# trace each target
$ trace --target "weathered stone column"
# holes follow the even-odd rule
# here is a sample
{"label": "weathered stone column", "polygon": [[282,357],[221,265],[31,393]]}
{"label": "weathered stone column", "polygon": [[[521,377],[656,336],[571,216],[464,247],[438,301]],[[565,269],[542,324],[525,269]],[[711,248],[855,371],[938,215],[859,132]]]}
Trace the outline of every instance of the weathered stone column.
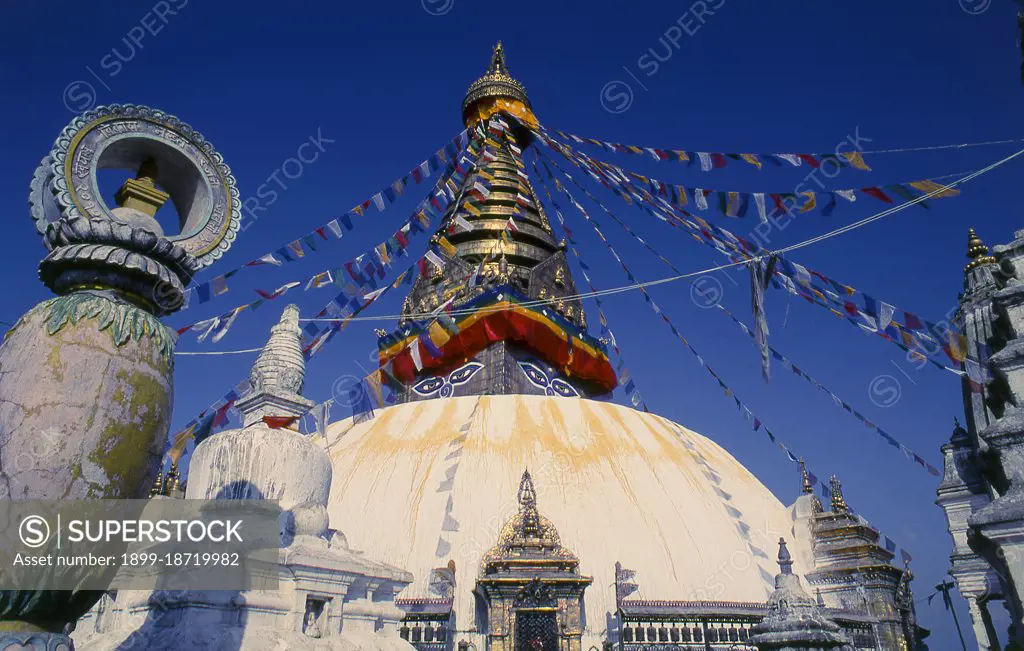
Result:
{"label": "weathered stone column", "polygon": [[821,607],[804,590],[797,575],[792,572],[793,562],[784,539],[780,538],[778,560],[780,572],[775,579],[775,590],[768,600],[769,613],[762,622],[755,626],[749,642],[761,651],[826,651],[833,648],[842,651],[853,648],[850,641],[835,622],[828,618]]}
{"label": "weathered stone column", "polygon": [[987,602],[976,598],[968,598],[967,601],[975,635],[980,651],[999,651],[1000,648],[997,635],[988,611]]}
{"label": "weathered stone column", "polygon": [[[33,307],[10,329],[0,349],[0,500],[146,498],[157,472],[171,417],[174,335],[158,318],[182,307],[185,286],[197,270],[217,259],[230,244],[238,227],[238,194],[229,170],[203,137],[173,117],[141,106],[103,106],[76,118],[64,130],[33,176],[30,197],[31,214],[49,252],[38,267],[41,281],[57,295]],[[64,633],[103,593],[25,590],[0,591],[0,649],[8,643],[37,644],[30,648],[71,649],[71,641]],[[126,181],[116,196],[118,206],[107,207],[97,186],[97,171],[108,168],[137,170],[137,178]],[[181,213],[181,235],[166,235],[154,215],[169,198]]]}
{"label": "weathered stone column", "polygon": [[1008,344],[991,357],[990,362],[994,373],[1006,383],[1011,399],[1002,415],[979,434],[990,446],[985,458],[990,466],[989,475],[990,481],[998,496],[989,504],[972,515],[967,522],[984,539],[976,545],[984,556],[996,567],[1002,565],[1007,572],[1006,598],[1012,614],[1010,641],[1024,648],[1024,625],[1022,621],[1024,588],[1024,284],[1019,280],[1020,272],[1018,267],[1017,276],[993,297],[995,307],[1009,331]]}

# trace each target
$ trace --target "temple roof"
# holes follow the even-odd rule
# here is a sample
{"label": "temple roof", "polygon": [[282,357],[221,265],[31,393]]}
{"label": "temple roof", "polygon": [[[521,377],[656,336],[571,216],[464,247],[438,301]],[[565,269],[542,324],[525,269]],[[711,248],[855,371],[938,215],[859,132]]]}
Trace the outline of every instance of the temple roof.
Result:
{"label": "temple roof", "polygon": [[539,513],[537,507],[537,497],[530,473],[527,469],[522,476],[518,493],[519,512],[505,523],[495,545],[484,557],[483,564],[519,559],[575,561],[576,557],[568,550],[562,547],[561,540],[557,530],[550,520]]}

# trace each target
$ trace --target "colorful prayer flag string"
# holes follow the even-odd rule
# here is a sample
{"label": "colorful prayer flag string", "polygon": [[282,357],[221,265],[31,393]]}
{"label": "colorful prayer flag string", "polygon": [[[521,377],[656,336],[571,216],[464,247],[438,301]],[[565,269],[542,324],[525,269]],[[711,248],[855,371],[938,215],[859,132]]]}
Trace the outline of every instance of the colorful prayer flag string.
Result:
{"label": "colorful prayer flag string", "polygon": [[383,279],[387,270],[393,263],[407,254],[411,235],[426,233],[433,219],[450,203],[455,191],[472,168],[476,154],[476,140],[467,144],[465,150],[450,162],[445,171],[433,188],[414,210],[408,221],[397,231],[383,242],[372,247],[366,252],[332,269],[319,272],[301,280],[287,283],[272,291],[257,289],[260,298],[250,303],[238,306],[223,314],[178,328],[176,332],[179,336],[191,330],[201,332],[196,339],[201,343],[211,334],[213,343],[219,341],[228,331],[238,316],[246,310],[256,311],[266,301],[276,299],[304,283],[306,290],[332,285],[343,287],[351,300],[356,300],[357,295],[368,288],[376,288],[377,279]]}
{"label": "colorful prayer flag string", "polygon": [[[316,316],[321,317],[329,315],[335,320],[322,326],[315,321],[308,322],[302,331],[303,356],[307,361],[319,352],[334,335],[343,330],[352,319],[368,308],[394,288],[403,285],[411,285],[419,273],[423,273],[426,262],[426,255],[404,271],[389,285],[364,296],[362,304],[353,306],[347,294],[343,292],[329,302]],[[197,431],[201,431],[205,426],[204,417],[211,409],[215,414],[226,413],[225,403],[232,403],[252,389],[249,379],[245,379],[220,399],[213,403],[185,426],[173,439],[168,454],[173,464],[178,464],[188,442],[194,439]],[[457,187],[462,187],[462,182],[469,170],[462,174],[456,169]],[[454,200],[462,197],[461,190],[459,195],[452,195],[449,199]],[[444,211],[444,204],[434,207]],[[212,431],[213,426],[212,421],[207,431]],[[467,150],[471,147],[473,143],[468,143]],[[441,185],[440,180],[435,189]]]}
{"label": "colorful prayer flag string", "polygon": [[[619,360],[616,369],[619,384],[623,389],[630,403],[634,408],[638,407],[649,414],[649,410],[627,367],[615,337],[609,326],[600,298],[595,297],[602,336],[606,338],[613,348]],[[544,186],[545,193],[555,212],[570,248],[576,258],[583,276],[592,292],[597,292],[588,272],[590,268],[584,261],[580,252],[577,242],[573,239],[571,231],[567,225],[560,208],[553,198],[548,188]],[[535,160],[532,167],[537,177],[541,178]]]}
{"label": "colorful prayer flag string", "polygon": [[[729,218],[739,219],[756,214],[761,222],[784,215],[794,216],[816,212],[831,217],[841,198],[844,205],[856,202],[859,193],[892,205],[894,196],[904,199],[915,199],[923,195],[934,193],[932,198],[944,198],[958,196],[961,191],[943,185],[937,182],[942,177],[878,186],[827,191],[777,192],[752,192],[689,187],[663,181],[605,163],[622,174],[637,181],[653,194],[679,206],[693,206],[702,211],[711,210],[712,206]],[[923,201],[918,204],[925,209],[930,207]]]}
{"label": "colorful prayer flag string", "polygon": [[617,153],[648,156],[657,161],[670,161],[682,163],[690,167],[698,166],[701,171],[710,171],[726,167],[729,162],[744,162],[759,170],[766,164],[777,167],[782,167],[787,164],[793,167],[800,167],[806,163],[809,167],[816,169],[828,164],[867,171],[871,169],[865,161],[861,151],[839,151],[838,146],[834,153],[817,154],[801,153],[731,153],[699,152],[690,150],[644,147],[614,143],[579,136],[559,130],[554,131],[564,139],[596,146],[613,153]]}
{"label": "colorful prayer flag string", "polygon": [[[935,476],[942,476],[937,468],[926,461],[919,455],[890,435],[817,380],[812,377],[773,347],[768,345],[771,355],[787,369],[830,396],[834,404],[850,414],[885,440],[885,442],[898,450],[909,460],[919,465]],[[571,182],[631,236],[635,239],[660,261],[677,274],[683,275],[677,267],[624,222],[567,172],[538,151],[537,154],[547,166],[548,162]],[[754,332],[720,302],[713,302],[714,307],[727,316],[750,337],[754,339]],[[691,280],[687,279],[690,285],[696,287]]]}
{"label": "colorful prayer flag string", "polygon": [[[830,279],[822,274],[778,256],[779,262],[775,270],[775,280],[786,290],[826,309],[866,332],[879,335],[919,359],[926,359],[938,367],[962,376],[961,370],[945,366],[936,358],[940,349],[957,366],[971,363],[966,358],[966,339],[948,324],[935,324],[862,293],[850,286]],[[714,225],[635,186],[626,178],[616,177],[614,170],[603,169],[600,163],[562,143],[553,140],[546,136],[542,127],[540,132],[532,131],[536,137],[628,203],[633,203],[658,220],[689,230],[694,239],[715,249],[734,260],[748,260],[770,254],[756,244]]]}
{"label": "colorful prayer flag string", "polygon": [[[704,359],[648,294],[645,289],[640,288],[645,300],[654,312],[659,315],[675,335],[695,357],[700,365],[715,379],[727,397],[731,397],[743,415],[744,419],[751,423],[753,430],[757,431],[763,427],[766,436],[784,452],[791,463],[799,463],[801,458],[797,455],[770,430],[745,404],[707,363]],[[573,197],[569,191],[558,180],[554,179],[556,188],[565,195],[570,202],[591,226],[628,277],[635,282],[635,278],[625,263],[601,230],[599,225]],[[549,195],[543,178],[538,175],[539,180]],[[886,536],[887,546],[892,542]],[[909,553],[903,551],[904,556],[909,558]]]}
{"label": "colorful prayer flag string", "polygon": [[[401,196],[410,183],[419,184],[441,168],[444,163],[457,160],[459,154],[477,134],[472,134],[466,128],[440,149],[402,177],[344,213],[310,232],[276,249],[203,283],[188,288],[182,310],[187,309],[192,305],[202,304],[229,291],[227,280],[246,268],[269,265],[278,266],[304,258],[307,252],[317,252],[317,242],[343,238],[344,233],[354,230],[354,217],[364,216],[371,205],[375,206],[379,212],[383,212]],[[393,237],[388,239],[390,247],[395,245]]]}
{"label": "colorful prayer flag string", "polygon": [[[735,394],[732,390],[710,366],[653,299],[645,288],[640,288],[641,294],[654,313],[660,316],[673,333],[696,358],[701,367],[705,369],[724,391],[727,397],[731,397],[739,410],[743,413],[745,420],[752,423],[753,431],[759,431],[762,427],[763,423]],[[595,221],[586,210],[558,180],[554,179],[555,188],[562,193],[594,230],[597,235],[606,246],[625,274],[631,281],[636,282],[636,278]],[[772,443],[776,444],[794,464],[799,458],[772,432],[765,426],[764,431]],[[542,177],[541,184],[547,186]]]}

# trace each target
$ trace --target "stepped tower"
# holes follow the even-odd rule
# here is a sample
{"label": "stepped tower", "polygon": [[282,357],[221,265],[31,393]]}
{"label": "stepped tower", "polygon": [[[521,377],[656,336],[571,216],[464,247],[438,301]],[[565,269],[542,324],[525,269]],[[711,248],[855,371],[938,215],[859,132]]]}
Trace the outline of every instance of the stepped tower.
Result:
{"label": "stepped tower", "polygon": [[[571,396],[592,396],[608,393],[616,383],[602,343],[587,334],[585,314],[579,300],[568,298],[578,293],[565,255],[565,243],[555,233],[520,155],[531,140],[530,128],[537,124],[524,87],[509,75],[501,42],[497,43],[487,72],[470,86],[461,108],[467,128],[501,115],[509,127],[496,134],[491,128],[475,166],[444,216],[441,229],[431,238],[444,260],[444,268],[431,264],[426,275],[417,279],[403,305],[399,330],[380,339],[382,366],[395,359],[400,403],[443,395],[533,394]],[[439,316],[445,324],[459,324],[443,333],[435,326],[414,356],[410,348],[419,331],[427,331]]]}

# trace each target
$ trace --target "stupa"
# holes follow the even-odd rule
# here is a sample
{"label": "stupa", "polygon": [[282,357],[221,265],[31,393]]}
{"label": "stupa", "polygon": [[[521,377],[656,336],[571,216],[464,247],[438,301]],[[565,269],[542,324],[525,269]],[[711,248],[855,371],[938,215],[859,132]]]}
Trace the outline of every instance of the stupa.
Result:
{"label": "stupa", "polygon": [[236,590],[120,591],[107,597],[79,624],[74,636],[79,651],[103,651],[116,648],[242,650],[364,649],[412,650],[397,634],[403,612],[395,606],[395,598],[413,579],[407,571],[374,560],[349,544],[344,534],[331,526],[325,507],[332,482],[332,468],[322,437],[305,435],[277,423],[303,415],[313,404],[301,395],[305,377],[305,365],[299,341],[298,307],[289,304],[249,374],[254,389],[237,403],[243,419],[242,428],[220,432],[199,444],[193,454],[185,498],[197,500],[277,500],[282,512],[279,584],[276,590]]}
{"label": "stupa", "polygon": [[[351,545],[373,550],[379,560],[408,569],[415,579],[396,603],[406,611],[400,634],[421,651],[524,649],[547,651],[617,647],[639,651],[653,643],[715,643],[706,648],[748,648],[753,627],[765,618],[777,571],[773,551],[780,536],[790,537],[793,567],[823,582],[878,570],[888,557],[869,527],[854,532],[863,544],[844,558],[842,568],[832,566],[824,520],[846,522],[848,512],[825,511],[813,495],[804,494],[789,508],[723,448],[707,438],[663,417],[603,401],[618,383],[603,342],[589,334],[565,254],[520,156],[537,121],[524,86],[511,77],[500,42],[485,74],[470,87],[461,109],[467,127],[500,117],[508,127],[491,134],[464,188],[447,212],[437,234],[445,264],[414,284],[396,329],[379,337],[380,367],[396,392],[397,404],[330,425],[327,435],[335,479],[327,509],[333,520],[347,523]],[[900,620],[882,623],[874,613],[896,613],[896,586],[878,585],[867,608],[851,603],[845,583],[825,595],[827,614],[860,649],[914,649],[917,640],[889,641]]]}

